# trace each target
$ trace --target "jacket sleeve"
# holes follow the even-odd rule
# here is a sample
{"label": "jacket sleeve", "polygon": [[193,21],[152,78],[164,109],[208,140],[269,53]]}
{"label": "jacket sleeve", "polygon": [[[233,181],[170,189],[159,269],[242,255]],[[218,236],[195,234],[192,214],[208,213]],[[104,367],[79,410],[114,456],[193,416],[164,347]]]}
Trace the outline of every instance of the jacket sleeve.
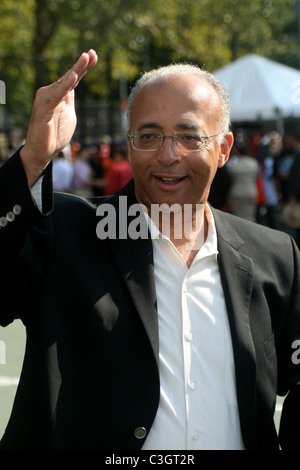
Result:
{"label": "jacket sleeve", "polygon": [[45,172],[43,183],[43,199],[44,215],[39,211],[33,198],[30,190],[25,172],[18,151],[0,168],[0,284],[0,323],[3,327],[18,317],[17,306],[23,286],[24,273],[23,271],[22,254],[31,231],[52,209],[52,179],[51,168]]}
{"label": "jacket sleeve", "polygon": [[282,450],[300,450],[300,430],[299,426],[300,420],[300,257],[299,250],[294,242],[292,242],[294,257],[294,263],[290,265],[290,270],[294,269],[294,279],[291,294],[289,309],[289,313],[287,317],[283,336],[281,342],[281,351],[278,355],[278,370],[279,374],[278,389],[278,393],[285,396],[281,417],[279,435],[280,443]]}

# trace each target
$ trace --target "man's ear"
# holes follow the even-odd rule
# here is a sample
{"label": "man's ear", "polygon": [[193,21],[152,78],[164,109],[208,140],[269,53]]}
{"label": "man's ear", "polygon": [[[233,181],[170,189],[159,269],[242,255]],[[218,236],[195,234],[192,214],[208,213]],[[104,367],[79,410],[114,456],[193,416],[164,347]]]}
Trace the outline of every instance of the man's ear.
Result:
{"label": "man's ear", "polygon": [[131,164],[131,146],[129,142],[129,138],[127,142],[128,154],[128,159]]}
{"label": "man's ear", "polygon": [[223,136],[223,140],[220,146],[220,151],[218,159],[218,166],[219,168],[224,166],[228,159],[230,155],[231,150],[234,140],[233,134],[232,132],[228,132]]}

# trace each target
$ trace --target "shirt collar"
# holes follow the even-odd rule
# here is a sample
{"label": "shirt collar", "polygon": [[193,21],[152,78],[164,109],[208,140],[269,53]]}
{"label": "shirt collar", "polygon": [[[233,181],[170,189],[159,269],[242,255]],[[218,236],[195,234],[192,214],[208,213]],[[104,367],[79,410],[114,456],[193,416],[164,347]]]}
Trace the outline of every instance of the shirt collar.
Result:
{"label": "shirt collar", "polygon": [[[195,258],[195,260],[208,256],[218,254],[217,243],[217,235],[215,221],[211,210],[208,204],[205,204],[205,215],[207,222],[208,227],[206,240],[200,249]],[[149,216],[148,213],[143,210],[144,215],[146,219],[151,237],[151,239],[159,241],[164,239],[172,243],[170,239],[165,235],[161,233],[157,226]]]}

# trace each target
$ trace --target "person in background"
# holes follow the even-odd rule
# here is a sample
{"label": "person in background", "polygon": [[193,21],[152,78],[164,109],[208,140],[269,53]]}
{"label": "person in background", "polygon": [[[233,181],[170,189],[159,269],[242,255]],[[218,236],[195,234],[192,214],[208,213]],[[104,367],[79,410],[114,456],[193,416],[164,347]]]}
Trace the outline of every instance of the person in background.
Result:
{"label": "person in background", "polygon": [[64,151],[60,151],[54,159],[53,162],[53,189],[57,191],[67,192],[71,192],[73,188],[73,184],[74,168],[73,164],[68,160],[65,157]]}
{"label": "person in background", "polygon": [[[293,154],[294,158],[290,170],[288,182],[289,186],[288,193],[288,202],[291,204],[298,204],[299,206],[300,200],[300,135],[295,135],[294,138]],[[296,242],[300,248],[300,227],[295,230],[294,235]]]}
{"label": "person in background", "polygon": [[103,195],[103,187],[105,186],[104,173],[103,167],[101,161],[101,159],[99,155],[100,148],[100,146],[95,144],[91,146],[90,158],[89,161],[91,167],[93,171],[93,180],[92,187],[93,197],[98,197]]}
{"label": "person in background", "polygon": [[260,199],[257,212],[257,221],[262,224],[269,226],[271,228],[278,229],[280,225],[279,223],[278,210],[279,199],[278,190],[276,183],[276,172],[275,174],[276,161],[282,151],[283,145],[283,140],[281,135],[277,131],[273,131],[266,134],[261,140],[261,147],[258,154],[259,168],[259,173],[258,182],[260,185]]}
{"label": "person in background", "polygon": [[109,195],[114,193],[118,191],[127,183],[132,179],[133,175],[131,165],[128,159],[128,153],[126,147],[118,145],[114,145],[112,149],[111,157],[113,164],[111,171],[108,177],[108,181],[106,187],[106,194]]}
{"label": "person in background", "polygon": [[232,152],[232,154],[227,165],[229,173],[231,177],[231,186],[228,198],[229,198],[229,203],[233,214],[251,221],[256,222],[257,200],[257,181],[259,165],[257,161],[254,157],[250,156],[246,147],[241,147],[235,146]]}
{"label": "person in background", "polygon": [[73,192],[75,194],[79,196],[87,198],[92,197],[93,193],[92,191],[92,187],[94,176],[94,172],[90,163],[90,150],[89,146],[84,146],[83,144],[76,154],[74,164]]}

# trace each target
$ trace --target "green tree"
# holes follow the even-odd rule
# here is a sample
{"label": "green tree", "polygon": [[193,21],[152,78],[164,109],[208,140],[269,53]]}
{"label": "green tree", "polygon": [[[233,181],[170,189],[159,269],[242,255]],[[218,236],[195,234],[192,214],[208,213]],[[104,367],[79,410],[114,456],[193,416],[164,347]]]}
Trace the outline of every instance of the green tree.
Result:
{"label": "green tree", "polygon": [[23,113],[28,113],[30,104],[32,97],[31,93],[34,76],[33,69],[31,65],[31,50],[33,19],[32,14],[33,0],[25,0],[17,3],[13,0],[2,0],[0,6],[0,79],[4,81],[6,85],[7,101],[5,107],[6,114],[14,113],[22,122]]}
{"label": "green tree", "polygon": [[0,0],[0,79],[6,82],[8,99],[7,109],[15,116],[15,121],[22,122],[30,110],[33,96],[37,88],[54,80],[67,69],[83,50],[94,48],[99,56],[99,63],[80,85],[77,91],[79,101],[88,98],[104,99],[111,103],[116,100],[143,70],[176,61],[189,61],[200,65],[212,71],[250,52],[256,53],[293,66],[298,66],[299,51],[296,0],[222,0],[163,0],[94,0],[90,2],[78,0]]}

